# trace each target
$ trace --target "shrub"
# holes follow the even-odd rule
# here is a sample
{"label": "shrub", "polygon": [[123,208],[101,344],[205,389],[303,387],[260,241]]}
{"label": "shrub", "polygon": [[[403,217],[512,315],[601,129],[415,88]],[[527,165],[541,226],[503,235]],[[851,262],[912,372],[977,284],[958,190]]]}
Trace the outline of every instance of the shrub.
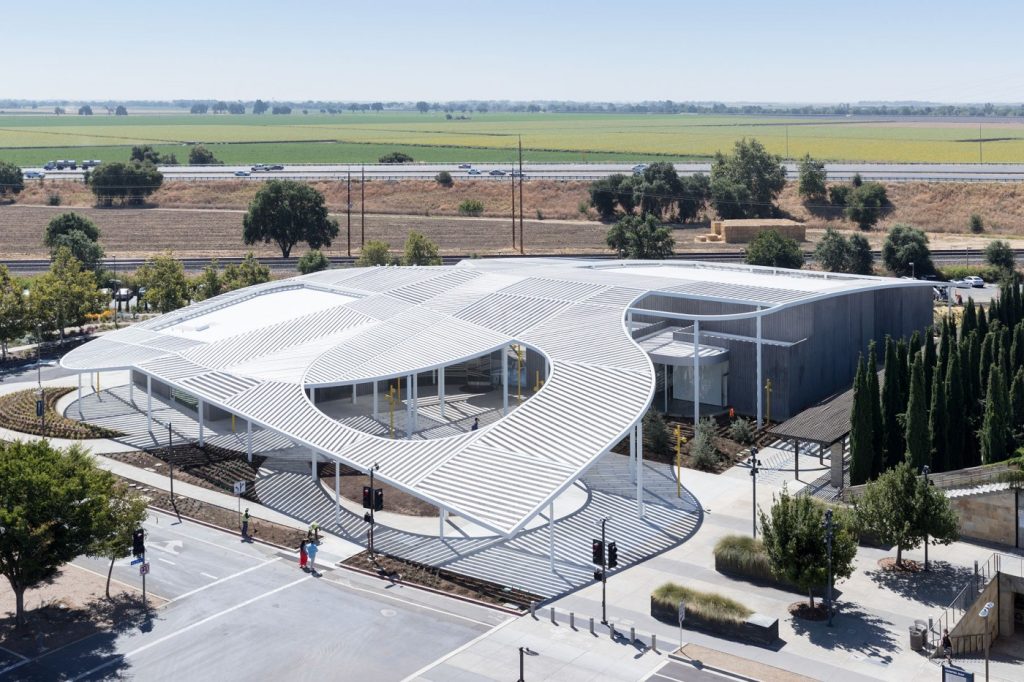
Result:
{"label": "shrub", "polygon": [[680,602],[684,602],[688,612],[710,621],[743,622],[754,613],[750,608],[732,599],[716,593],[702,592],[670,582],[657,587],[652,593],[652,599],[659,604],[676,608]]}
{"label": "shrub", "polygon": [[947,280],[958,280],[972,275],[981,277],[984,281],[995,282],[1000,280],[1002,274],[998,268],[990,265],[954,265],[943,266],[939,272],[942,279]]}
{"label": "shrub", "polygon": [[1014,253],[1008,242],[1000,240],[994,240],[988,244],[985,250],[985,257],[987,262],[991,265],[1004,271],[1012,271],[1015,266],[1015,258]]}
{"label": "shrub", "polygon": [[537,220],[544,220],[544,215],[540,208],[536,209],[536,214]]}
{"label": "shrub", "polygon": [[969,228],[972,233],[978,234],[984,231],[984,225],[982,217],[976,213],[970,216],[969,224]]}
{"label": "shrub", "polygon": [[868,182],[854,188],[847,197],[846,217],[850,220],[856,222],[861,229],[869,230],[877,223],[881,216],[883,209],[889,205],[885,186],[876,182]]}
{"label": "shrub", "polygon": [[753,424],[751,420],[740,417],[733,420],[729,427],[728,432],[729,438],[741,444],[748,445],[753,443],[755,434]]}
{"label": "shrub", "polygon": [[314,249],[307,252],[301,256],[297,263],[297,268],[300,273],[304,274],[308,274],[328,269],[331,265],[328,259],[319,249]]}
{"label": "shrub", "polygon": [[694,467],[704,471],[713,471],[719,462],[719,455],[713,441],[715,428],[714,423],[709,417],[700,420],[695,429],[695,433],[691,446],[691,455]]}
{"label": "shrub", "polygon": [[482,214],[484,210],[484,206],[481,201],[474,199],[466,199],[459,204],[458,211],[460,215],[471,216],[478,216]]}
{"label": "shrub", "polygon": [[666,424],[662,416],[657,410],[650,408],[645,415],[643,419],[643,433],[645,441],[654,453],[661,454],[668,452],[670,445],[670,435]]}
{"label": "shrub", "polygon": [[435,177],[436,182],[440,185],[444,187],[452,187],[454,183],[451,173],[447,171],[440,171]]}
{"label": "shrub", "polygon": [[383,156],[379,157],[379,163],[386,164],[392,164],[409,163],[413,162],[413,158],[410,156],[404,153],[396,151],[397,152],[392,152]]}
{"label": "shrub", "polygon": [[577,210],[582,215],[587,215],[589,211],[590,205],[587,200],[579,200]]}
{"label": "shrub", "polygon": [[845,207],[849,195],[852,190],[852,187],[845,185],[836,185],[829,188],[828,194],[829,196],[829,202],[834,206]]}
{"label": "shrub", "polygon": [[53,192],[48,195],[47,200],[47,204],[50,206],[57,206],[61,205],[61,197],[59,193]]}
{"label": "shrub", "polygon": [[770,559],[761,540],[744,535],[727,535],[720,539],[714,548],[715,566],[717,571],[737,574],[743,576],[768,581],[775,581],[776,578],[772,570]]}
{"label": "shrub", "polygon": [[775,230],[764,230],[756,236],[747,249],[745,259],[748,264],[763,266],[794,269],[800,269],[804,262],[804,257],[797,242],[790,238],[782,236]]}

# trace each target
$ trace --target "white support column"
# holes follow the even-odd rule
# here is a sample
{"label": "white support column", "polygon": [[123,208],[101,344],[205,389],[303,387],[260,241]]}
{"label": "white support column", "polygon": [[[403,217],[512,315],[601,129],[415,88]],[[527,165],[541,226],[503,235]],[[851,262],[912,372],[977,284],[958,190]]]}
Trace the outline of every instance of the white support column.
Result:
{"label": "white support column", "polygon": [[149,433],[152,433],[152,399],[151,376],[147,375],[146,381],[147,399],[147,429]]}
{"label": "white support column", "polygon": [[341,521],[340,489],[340,462],[336,459],[335,464],[335,520],[336,524],[340,525]]}
{"label": "white support column", "polygon": [[553,574],[555,571],[555,542],[554,519],[554,504],[552,500],[549,504],[549,510],[548,514],[549,518],[549,564],[550,570]]}
{"label": "white support column", "polygon": [[757,399],[756,403],[757,415],[757,427],[760,428],[763,423],[763,397],[762,356],[763,345],[762,340],[762,318],[759,314],[756,320],[756,391]]}
{"label": "white support column", "polygon": [[311,479],[315,484],[317,481],[317,469],[318,457],[316,451],[311,448]]}
{"label": "white support column", "polygon": [[439,367],[439,399],[440,417],[443,421],[445,418],[445,367]]}
{"label": "white support column", "polygon": [[418,374],[412,374],[412,404],[413,426],[413,432],[418,431]]}
{"label": "white support column", "polygon": [[669,365],[665,363],[664,368],[664,408],[663,412],[667,414],[669,410]]}
{"label": "white support column", "polygon": [[373,383],[373,392],[372,390],[373,398],[373,410],[372,415],[374,419],[377,419],[379,412],[379,406],[378,383],[379,383],[376,379]]}
{"label": "white support column", "polygon": [[129,403],[134,406],[134,371],[129,369]]}
{"label": "white support column", "polygon": [[637,439],[637,472],[636,476],[637,492],[637,506],[638,516],[643,518],[644,514],[643,487],[643,434],[642,421],[638,421],[636,425]]}
{"label": "white support column", "polygon": [[313,406],[316,406],[316,388],[314,387],[310,387],[309,392],[310,390],[310,400]]}
{"label": "white support column", "polygon": [[199,434],[198,443],[200,447],[204,447],[204,400],[198,399],[197,409],[199,421]]}
{"label": "white support column", "polygon": [[82,374],[78,372],[78,387],[77,394],[78,404],[78,408],[80,419],[85,418],[83,417],[82,400]]}
{"label": "white support column", "polygon": [[508,347],[506,346],[502,348],[502,383],[503,415],[508,415],[508,386],[509,382],[508,373]]}
{"label": "white support column", "polygon": [[247,458],[248,462],[252,462],[253,449],[252,432],[252,421],[247,419]]}
{"label": "white support column", "polygon": [[699,331],[699,320],[694,320],[693,333],[693,390],[694,412],[694,423],[695,429],[699,422],[700,414],[699,410],[700,398],[700,375],[699,354],[700,350]]}
{"label": "white support column", "polygon": [[441,540],[444,540],[445,534],[445,528],[447,521],[447,510],[441,507],[439,517],[439,536]]}
{"label": "white support column", "polygon": [[352,404],[355,405],[357,404],[357,384],[353,384],[352,387]]}
{"label": "white support column", "polygon": [[406,426],[407,438],[413,433],[412,400],[412,381],[413,381],[411,374],[406,376]]}
{"label": "white support column", "polygon": [[630,429],[629,442],[629,469],[631,481],[636,481],[636,469],[635,465],[636,457],[636,431],[635,425]]}

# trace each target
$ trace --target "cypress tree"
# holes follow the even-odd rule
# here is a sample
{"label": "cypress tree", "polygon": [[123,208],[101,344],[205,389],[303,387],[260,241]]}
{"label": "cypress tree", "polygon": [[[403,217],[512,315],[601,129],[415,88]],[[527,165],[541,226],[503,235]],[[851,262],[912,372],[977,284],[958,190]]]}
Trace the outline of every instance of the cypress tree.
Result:
{"label": "cypress tree", "polygon": [[1019,368],[1024,367],[1024,322],[1018,322],[1014,328],[1013,339],[1011,346],[1011,360],[1014,371]]}
{"label": "cypress tree", "polygon": [[905,422],[906,458],[914,471],[920,471],[922,466],[931,463],[931,445],[929,439],[928,414],[928,400],[924,393],[924,378],[922,362],[919,356],[914,359],[912,365],[909,392],[909,397]]}
{"label": "cypress tree", "polygon": [[1011,432],[1013,433],[1015,442],[1021,441],[1021,435],[1024,430],[1024,367],[1020,367],[1014,375],[1010,391]]}
{"label": "cypress tree", "polygon": [[907,341],[904,337],[897,341],[897,356],[900,370],[898,373],[898,385],[900,393],[900,401],[901,407],[906,405],[909,396],[910,362]]}
{"label": "cypress tree", "polygon": [[965,439],[967,432],[967,415],[964,403],[963,376],[961,368],[961,355],[958,351],[950,354],[950,360],[946,373],[945,387],[946,393],[945,402],[948,407],[946,433],[947,437],[946,450],[949,471],[961,468],[965,465]]}
{"label": "cypress tree", "polygon": [[955,333],[950,326],[948,318],[943,318],[940,332],[940,336],[938,350],[938,361],[943,363],[944,366],[948,367],[951,345],[951,340],[955,343]]}
{"label": "cypress tree", "polygon": [[[995,357],[995,352],[994,345],[996,340],[996,336],[990,333],[985,335],[981,345],[979,364],[979,386],[985,388],[988,386],[988,379]],[[985,393],[978,395],[979,399],[984,399]]]}
{"label": "cypress tree", "polygon": [[886,337],[885,369],[882,399],[882,411],[884,446],[884,469],[889,469],[903,459],[904,450],[903,433],[898,417],[904,410],[905,403],[901,402],[900,383],[900,369],[897,348],[891,337]]}
{"label": "cypress tree", "polygon": [[936,472],[946,471],[949,467],[947,430],[948,425],[945,383],[937,378],[945,375],[945,368],[941,364],[935,368],[937,380],[933,383],[929,416],[929,432],[932,448],[932,457],[933,467]]}
{"label": "cypress tree", "polygon": [[974,303],[972,298],[969,298],[964,308],[961,337],[963,339],[967,338],[971,331],[975,331],[977,328],[977,315]]}
{"label": "cypress tree", "polygon": [[871,472],[872,458],[871,448],[873,439],[871,417],[870,398],[867,381],[867,371],[862,354],[858,360],[857,372],[854,384],[854,392],[851,416],[850,449],[851,454],[850,477],[851,485],[859,485],[865,483],[869,480]]}
{"label": "cypress tree", "polygon": [[980,385],[981,343],[981,338],[979,332],[975,330],[971,334],[968,340],[968,348],[969,366],[965,368],[969,371],[971,384],[970,395],[971,401],[969,408],[972,414],[977,414],[980,410],[980,403],[984,396],[982,386]]}
{"label": "cypress tree", "polygon": [[946,323],[949,329],[949,335],[955,344],[958,340],[958,332],[956,320],[951,315],[946,317]]}
{"label": "cypress tree", "polygon": [[990,329],[991,314],[987,320],[984,307],[980,305],[977,308],[977,330],[980,336],[984,337]]}
{"label": "cypress tree", "polygon": [[926,331],[924,349],[924,360],[925,382],[926,394],[931,396],[932,385],[934,372],[937,359],[937,355],[933,330],[930,326]]}
{"label": "cypress tree", "polygon": [[998,462],[1004,460],[1009,454],[1010,437],[1008,395],[1002,376],[1001,370],[997,366],[989,374],[989,379],[984,417],[980,434],[980,446],[982,462],[986,464]]}
{"label": "cypress tree", "polygon": [[1004,324],[1000,324],[999,349],[999,359],[1003,372],[1004,377],[1008,380],[1014,375],[1011,370],[1010,362],[1012,346],[1012,329]]}
{"label": "cypress tree", "polygon": [[867,390],[870,400],[872,431],[872,443],[871,448],[872,454],[871,479],[875,478],[884,471],[884,440],[882,412],[878,375],[876,343],[872,340],[869,345],[869,352],[866,375],[867,383]]}
{"label": "cypress tree", "polygon": [[909,362],[912,362],[915,355],[921,350],[923,342],[921,334],[919,330],[915,330],[910,339],[908,346],[908,352]]}

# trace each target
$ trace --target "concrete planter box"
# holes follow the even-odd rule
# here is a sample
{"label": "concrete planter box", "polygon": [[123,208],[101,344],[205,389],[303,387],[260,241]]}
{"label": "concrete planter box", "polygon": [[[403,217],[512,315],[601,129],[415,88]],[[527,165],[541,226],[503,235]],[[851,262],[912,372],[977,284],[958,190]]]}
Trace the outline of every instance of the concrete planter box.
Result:
{"label": "concrete planter box", "polygon": [[[743,622],[708,620],[688,611],[683,624],[685,628],[699,630],[737,640],[768,646],[772,645],[778,638],[778,620],[760,614],[754,613]],[[668,624],[678,625],[678,613],[677,606],[660,604],[651,596],[651,616]]]}

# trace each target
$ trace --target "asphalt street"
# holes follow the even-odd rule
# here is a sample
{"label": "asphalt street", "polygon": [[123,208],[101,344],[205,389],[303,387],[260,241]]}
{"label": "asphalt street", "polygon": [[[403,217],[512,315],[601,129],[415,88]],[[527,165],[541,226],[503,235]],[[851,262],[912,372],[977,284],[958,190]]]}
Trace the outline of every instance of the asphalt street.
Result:
{"label": "asphalt street", "polygon": [[[512,170],[520,167],[510,159],[502,162],[481,162],[472,164],[472,168],[460,168],[458,163],[368,164],[285,164],[281,171],[253,171],[251,165],[237,166],[160,166],[166,180],[235,179],[256,181],[277,178],[308,179],[358,179],[363,173],[369,179],[431,178],[444,169],[458,179],[508,181]],[[826,163],[826,170],[831,180],[848,180],[858,173],[866,180],[908,181],[1024,181],[1024,164]],[[631,163],[524,163],[522,169],[525,177],[539,179],[589,179],[603,177],[613,173],[632,173],[635,165]],[[80,169],[47,171],[41,168],[26,168],[22,170],[45,173],[47,179],[81,180],[84,172]],[[710,162],[681,162],[673,164],[682,176],[710,172]],[[786,162],[789,177],[796,177],[798,170],[796,163]],[[502,171],[503,175],[490,175],[491,171]]]}
{"label": "asphalt street", "polygon": [[[237,537],[190,522],[178,523],[174,517],[153,511],[147,524],[148,593],[170,600],[142,623],[117,632],[97,634],[22,664],[0,675],[1,680],[84,680],[117,679],[163,680],[240,679],[342,679],[399,680],[511,618],[504,613],[412,588],[387,583],[338,568],[322,565],[319,577],[300,570],[294,557],[266,545],[243,543]],[[125,559],[115,563],[114,579],[141,587],[138,568]],[[105,576],[109,562],[81,557],[74,563]]]}
{"label": "asphalt street", "polygon": [[726,680],[736,680],[741,678],[723,675],[707,670],[698,669],[688,664],[670,660],[666,662],[649,676],[643,682],[722,682]]}

